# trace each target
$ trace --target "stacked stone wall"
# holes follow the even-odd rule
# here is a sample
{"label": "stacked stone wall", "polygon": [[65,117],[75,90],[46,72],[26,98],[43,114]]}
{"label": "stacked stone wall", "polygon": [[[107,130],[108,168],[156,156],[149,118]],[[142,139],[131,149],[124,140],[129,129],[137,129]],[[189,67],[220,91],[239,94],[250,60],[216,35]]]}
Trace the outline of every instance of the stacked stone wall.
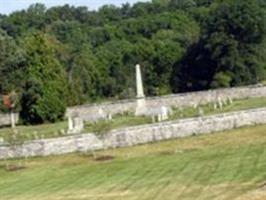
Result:
{"label": "stacked stone wall", "polygon": [[[10,114],[4,114],[0,113],[0,127],[2,126],[6,126],[11,125],[11,123]],[[17,112],[15,115],[14,113],[15,121],[17,124],[19,120],[19,115]]]}
{"label": "stacked stone wall", "polygon": [[111,131],[111,132],[101,136],[97,136],[94,134],[89,134],[75,135],[52,139],[45,139],[26,142],[22,145],[15,148],[5,144],[0,145],[0,159],[8,158],[23,157],[57,155],[76,152],[83,152],[103,149],[125,147],[171,139],[218,132],[246,126],[261,124],[266,124],[266,108],[262,108],[260,109],[256,109],[229,113],[210,116],[179,120],[146,125],[116,130]]}
{"label": "stacked stone wall", "polygon": [[[266,97],[266,86],[259,87],[257,86],[250,86],[246,87],[241,87],[222,89],[213,90],[197,92],[186,93],[169,95],[157,97],[151,97],[146,99],[146,105],[150,107],[164,106],[173,107],[182,107],[196,105],[201,105],[218,101],[218,98],[223,98],[240,99],[260,97]],[[111,114],[115,114],[127,112],[134,112],[137,105],[136,100],[125,100],[113,102],[109,102],[100,104],[91,104],[73,107],[68,108],[66,115],[77,114],[81,116],[88,115],[98,112],[101,108],[105,112]]]}

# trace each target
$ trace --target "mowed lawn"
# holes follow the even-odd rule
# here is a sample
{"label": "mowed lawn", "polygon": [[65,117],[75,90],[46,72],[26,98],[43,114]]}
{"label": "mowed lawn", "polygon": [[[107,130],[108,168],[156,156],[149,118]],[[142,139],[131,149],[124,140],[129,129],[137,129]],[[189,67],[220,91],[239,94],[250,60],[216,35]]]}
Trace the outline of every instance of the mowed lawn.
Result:
{"label": "mowed lawn", "polygon": [[119,199],[132,200],[253,200],[266,200],[266,125],[254,127],[249,127],[223,133],[187,138],[128,148],[96,152],[96,157],[113,156],[114,160],[102,161],[95,161],[91,155],[74,154],[62,156],[29,159],[26,164],[27,168],[19,171],[8,172],[3,168],[4,162],[0,160],[0,200],[106,200],[115,200]]}

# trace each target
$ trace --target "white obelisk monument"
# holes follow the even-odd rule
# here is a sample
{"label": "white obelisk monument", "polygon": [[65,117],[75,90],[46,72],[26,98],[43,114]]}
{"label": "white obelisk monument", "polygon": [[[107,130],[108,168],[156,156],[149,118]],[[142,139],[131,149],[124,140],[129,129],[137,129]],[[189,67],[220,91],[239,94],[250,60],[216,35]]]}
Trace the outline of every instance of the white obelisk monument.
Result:
{"label": "white obelisk monument", "polygon": [[137,97],[136,95],[137,101],[137,105],[135,113],[136,116],[140,116],[145,114],[146,110],[146,105],[144,92],[143,87],[143,85],[141,73],[141,68],[139,64],[137,64],[136,67],[136,83]]}

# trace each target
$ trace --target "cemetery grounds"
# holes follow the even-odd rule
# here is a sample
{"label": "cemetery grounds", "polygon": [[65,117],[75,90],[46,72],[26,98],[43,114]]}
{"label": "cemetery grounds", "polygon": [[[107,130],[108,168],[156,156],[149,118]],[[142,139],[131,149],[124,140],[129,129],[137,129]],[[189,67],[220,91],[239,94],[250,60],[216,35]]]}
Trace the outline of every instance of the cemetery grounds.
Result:
{"label": "cemetery grounds", "polygon": [[[111,200],[123,199],[128,200],[196,200],[266,200],[266,125],[254,127],[248,127],[220,133],[174,140],[128,148],[91,152],[84,154],[73,154],[43,158],[39,157],[25,160],[16,160],[0,161],[0,200],[7,200],[102,200],[106,199]],[[22,162],[26,168],[14,171],[7,171],[4,166],[7,162],[11,163]]]}

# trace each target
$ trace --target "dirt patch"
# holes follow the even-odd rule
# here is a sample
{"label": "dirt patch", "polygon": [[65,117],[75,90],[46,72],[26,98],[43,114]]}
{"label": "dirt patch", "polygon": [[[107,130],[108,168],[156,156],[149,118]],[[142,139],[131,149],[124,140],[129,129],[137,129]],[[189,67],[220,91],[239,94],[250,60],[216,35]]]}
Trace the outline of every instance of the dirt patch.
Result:
{"label": "dirt patch", "polygon": [[113,160],[115,157],[114,156],[106,155],[105,156],[101,156],[94,159],[96,161],[101,162]]}
{"label": "dirt patch", "polygon": [[168,155],[172,155],[176,153],[173,151],[161,151],[163,152],[159,152],[159,155],[167,156]]}
{"label": "dirt patch", "polygon": [[256,189],[251,191],[244,194],[235,200],[265,200],[266,198],[266,182],[264,182],[256,187],[258,188]]}
{"label": "dirt patch", "polygon": [[6,171],[12,172],[19,171],[27,168],[25,167],[27,166],[19,165],[10,165],[5,167]]}
{"label": "dirt patch", "polygon": [[165,155],[165,156],[169,155],[180,154],[190,152],[194,152],[200,150],[196,148],[190,148],[188,149],[177,149],[173,151],[169,150],[170,151],[162,151],[157,154],[161,155]]}
{"label": "dirt patch", "polygon": [[260,184],[258,188],[261,189],[266,190],[266,181],[264,182],[261,184]]}

